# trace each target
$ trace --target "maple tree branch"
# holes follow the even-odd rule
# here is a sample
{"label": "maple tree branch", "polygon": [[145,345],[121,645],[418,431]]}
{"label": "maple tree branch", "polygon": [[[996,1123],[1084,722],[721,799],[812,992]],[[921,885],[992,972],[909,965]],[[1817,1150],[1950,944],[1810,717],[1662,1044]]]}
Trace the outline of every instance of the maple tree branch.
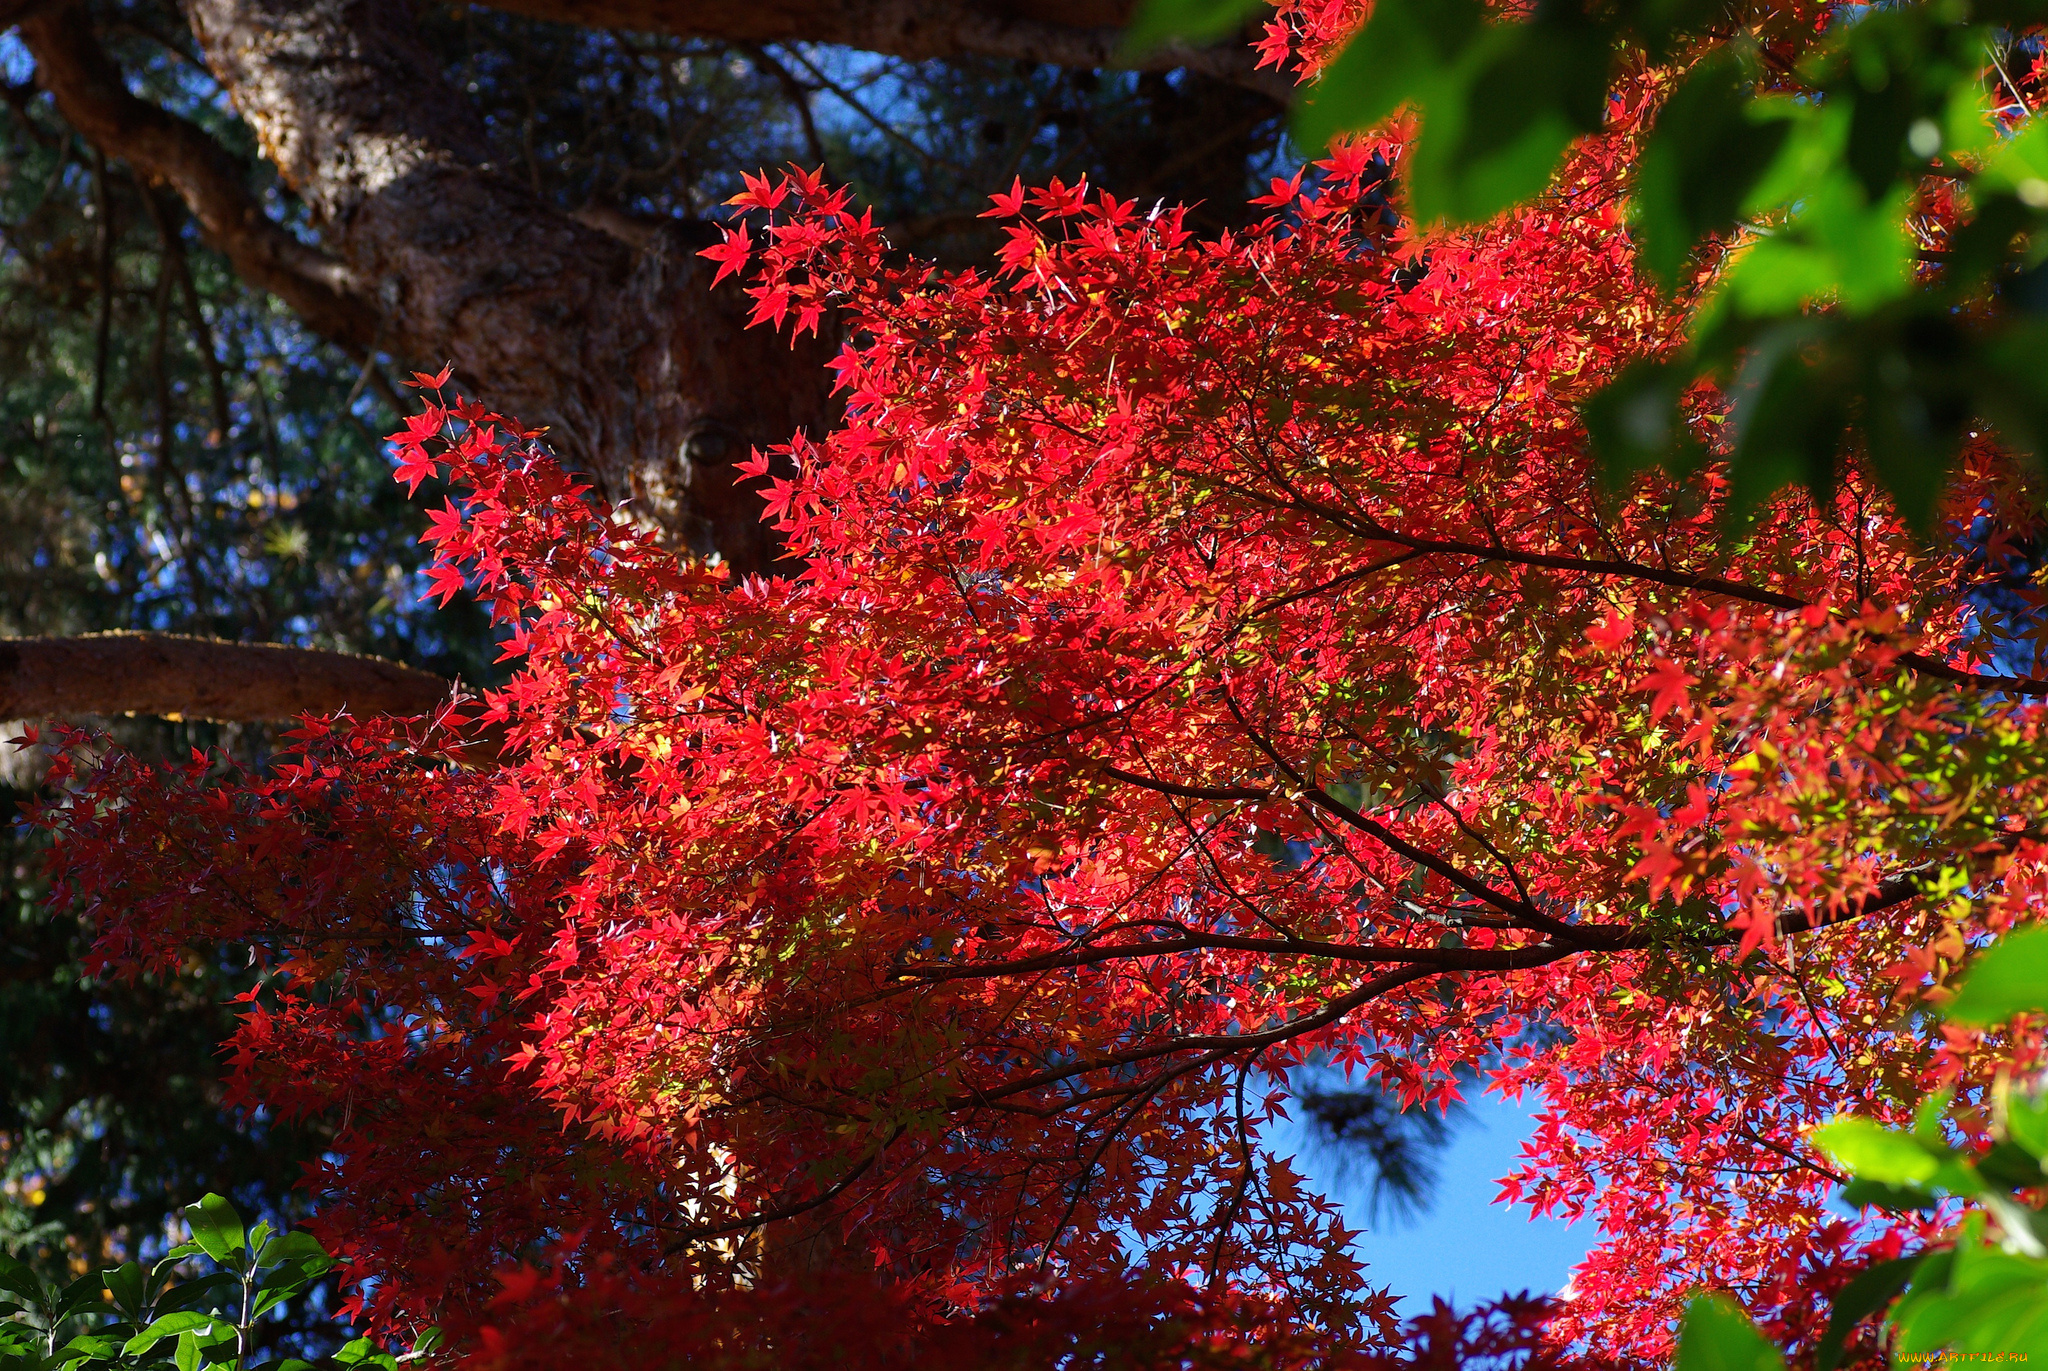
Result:
{"label": "maple tree branch", "polygon": [[721,1224],[701,1226],[682,1230],[681,1235],[663,1249],[663,1256],[672,1256],[694,1243],[709,1238],[756,1230],[770,1223],[796,1217],[831,1203],[874,1164],[884,1148],[902,1136],[906,1126],[899,1125],[882,1144],[866,1155],[836,1182],[810,1199]]}
{"label": "maple tree branch", "polygon": [[[1031,1091],[1083,1075],[1186,1052],[1200,1052],[1207,1061],[1222,1060],[1243,1051],[1265,1047],[1333,1024],[1358,1008],[1401,986],[1442,973],[1442,968],[1416,964],[1387,971],[1333,1001],[1320,1010],[1262,1032],[1241,1034],[1190,1035],[1037,1072],[997,1089],[958,1094],[945,1101],[947,1109],[958,1109]],[[1527,956],[1514,970],[1544,965],[1580,950],[1548,944],[1522,950]]]}
{"label": "maple tree branch", "polygon": [[202,128],[133,94],[115,63],[97,41],[86,6],[73,0],[32,13],[19,24],[20,37],[35,60],[37,79],[52,96],[61,115],[103,154],[124,161],[144,180],[170,184],[192,212],[207,242],[227,256],[240,277],[282,299],[319,335],[358,349],[368,347],[375,333],[375,312],[355,296],[353,274],[333,257],[303,243],[267,215],[249,187],[243,166]]}
{"label": "maple tree branch", "polygon": [[1134,55],[1123,48],[1123,30],[1136,6],[1128,0],[1013,0],[1000,6],[978,0],[722,0],[486,0],[492,7],[556,22],[753,44],[811,42],[842,46],[911,59],[982,57],[1083,69],[1184,70],[1265,94],[1281,105],[1290,100],[1295,82],[1281,71],[1259,69],[1256,51],[1239,41],[1198,48],[1174,41]]}
{"label": "maple tree branch", "polygon": [[346,709],[356,714],[424,714],[448,699],[455,684],[440,676],[373,656],[154,633],[123,632],[64,638],[0,639],[0,718],[40,719],[48,716],[149,714],[227,722],[280,721]]}
{"label": "maple tree branch", "polygon": [[1571,927],[1549,917],[1524,900],[1503,893],[1435,853],[1407,841],[1382,824],[1341,801],[1322,788],[1309,782],[1250,723],[1227,690],[1222,698],[1252,744],[1288,776],[1303,796],[1394,852],[1438,874],[1481,901],[1520,921],[1529,920],[1548,931],[1571,936]]}
{"label": "maple tree branch", "polygon": [[[1347,944],[1305,939],[1284,939],[1190,931],[1182,938],[1051,953],[1003,962],[902,966],[894,973],[900,978],[929,982],[996,977],[1075,968],[1122,959],[1137,959],[1205,950],[1238,950],[1269,956],[1301,956],[1370,964],[1402,963],[1449,971],[1482,971],[1522,969],[1527,948],[1489,949],[1414,947],[1401,944]],[[1632,933],[1591,948],[1575,948],[1571,951],[1618,951],[1650,946],[1654,940],[1648,935]]]}
{"label": "maple tree branch", "polygon": [[1188,799],[1205,799],[1231,801],[1265,799],[1273,793],[1272,788],[1187,786],[1142,776],[1105,764],[1100,769],[1105,775],[1128,784],[1160,793]]}
{"label": "maple tree branch", "polygon": [[[1417,537],[1395,531],[1369,516],[1354,515],[1291,490],[1288,499],[1262,501],[1328,520],[1367,540],[1387,543],[1406,549],[1411,556],[1441,554],[1512,565],[1634,580],[1724,597],[1790,612],[1812,607],[1811,602],[1784,593],[1712,575],[1674,571],[1624,559],[1602,559],[1520,551],[1499,543],[1489,544]],[[1900,653],[1896,660],[1918,672],[1959,684],[2029,696],[2048,695],[2048,680],[2022,676],[1991,675],[1963,670],[1920,652]],[[1250,498],[1260,499],[1254,492],[1243,492]]]}

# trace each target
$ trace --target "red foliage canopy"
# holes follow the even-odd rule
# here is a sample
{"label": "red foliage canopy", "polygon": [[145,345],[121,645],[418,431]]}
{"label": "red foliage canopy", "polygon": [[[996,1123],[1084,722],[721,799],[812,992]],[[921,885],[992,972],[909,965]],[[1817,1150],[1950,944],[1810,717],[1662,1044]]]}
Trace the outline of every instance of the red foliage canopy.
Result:
{"label": "red foliage canopy", "polygon": [[[1982,645],[2015,641],[1986,585],[2016,557],[2021,475],[1984,440],[1931,540],[1909,530],[1853,471],[1830,496],[1733,516],[1717,475],[1600,490],[1573,406],[1619,366],[1671,344],[1683,313],[1636,278],[1620,205],[1633,137],[1657,87],[1645,77],[1540,206],[1455,237],[1390,225],[1379,193],[1400,141],[1357,143],[1272,191],[1267,222],[1214,243],[1192,239],[1179,217],[1062,183],[995,196],[1008,244],[990,274],[897,265],[875,227],[811,174],[753,181],[719,257],[774,325],[843,321],[844,427],[755,464],[800,575],[743,582],[660,549],[556,466],[536,436],[472,404],[435,402],[397,438],[405,478],[441,470],[464,492],[434,518],[438,591],[488,600],[519,672],[464,719],[309,722],[293,759],[258,777],[73,757],[57,859],[67,889],[99,922],[104,964],[131,973],[176,963],[193,944],[246,943],[272,967],[231,1046],[240,1099],[339,1127],[318,1174],[323,1238],[354,1261],[358,1313],[384,1328],[448,1318],[497,1366],[546,1338],[599,1350],[626,1317],[656,1346],[774,1347],[798,1308],[890,1364],[879,1326],[1044,1348],[1098,1325],[1168,1365],[1226,1347],[1282,1365],[1398,1338],[1337,1209],[1259,1143],[1305,1063],[1370,1075],[1411,1102],[1450,1099],[1471,1070],[1544,1110],[1509,1197],[1602,1225],[1550,1336],[1603,1359],[1663,1357],[1681,1290],[1731,1287],[1784,1338],[1808,1337],[1845,1257],[1894,1252],[1911,1233],[1823,1208],[1838,1179],[1802,1131],[1845,1106],[1888,1118],[1929,1078],[1981,1086],[1974,1039],[1929,1039],[1911,1009],[1977,938],[2041,897],[2039,681],[2014,681]],[[461,770],[450,749],[477,719],[507,739],[496,765]]]}

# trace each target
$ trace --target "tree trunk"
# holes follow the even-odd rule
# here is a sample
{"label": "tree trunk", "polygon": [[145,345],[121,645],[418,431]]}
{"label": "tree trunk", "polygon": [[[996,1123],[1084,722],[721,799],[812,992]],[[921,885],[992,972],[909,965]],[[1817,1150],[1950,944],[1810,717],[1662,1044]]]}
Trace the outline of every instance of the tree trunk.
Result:
{"label": "tree trunk", "polygon": [[[748,300],[735,285],[710,293],[705,225],[646,226],[633,244],[560,211],[491,165],[481,128],[422,45],[403,0],[192,0],[187,13],[206,58],[288,184],[312,207],[328,258],[319,280],[370,319],[371,345],[432,369],[449,360],[460,383],[495,409],[540,428],[563,458],[594,476],[602,492],[696,552],[717,552],[743,574],[771,570],[776,549],[755,494],[733,486],[733,467],[754,447],[786,441],[799,426],[818,432],[832,420],[825,342],[789,340],[743,326]],[[82,7],[66,6],[23,22],[22,35],[65,116],[110,154],[178,188],[215,241],[232,240],[254,211],[246,191],[202,181],[168,156],[159,125],[181,122],[90,75],[99,55]],[[360,342],[363,326],[351,318],[343,341]],[[330,321],[302,309],[317,329]]]}
{"label": "tree trunk", "polygon": [[732,468],[752,447],[786,441],[799,426],[818,432],[831,421],[826,347],[744,328],[747,299],[738,288],[707,291],[712,267],[695,253],[711,239],[682,225],[651,227],[636,246],[550,207],[528,188],[491,168],[484,132],[420,43],[404,0],[191,0],[187,13],[207,59],[287,181],[313,208],[324,238],[360,280],[377,282],[382,346],[408,358],[451,360],[458,378],[494,408],[547,431],[562,455],[595,475],[605,496],[660,524],[695,551],[717,551],[743,573],[768,570],[774,553],[757,498],[733,489]]}

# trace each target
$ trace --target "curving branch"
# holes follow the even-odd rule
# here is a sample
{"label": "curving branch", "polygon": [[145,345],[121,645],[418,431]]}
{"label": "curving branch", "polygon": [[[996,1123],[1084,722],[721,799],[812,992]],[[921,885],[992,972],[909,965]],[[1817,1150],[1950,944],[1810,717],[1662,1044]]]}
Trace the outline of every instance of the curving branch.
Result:
{"label": "curving branch", "polygon": [[152,633],[110,633],[67,638],[0,639],[0,718],[40,719],[48,716],[146,714],[224,722],[269,722],[346,710],[358,716],[376,714],[419,715],[448,700],[455,684],[437,675],[372,656]]}
{"label": "curving branch", "polygon": [[916,60],[977,56],[1087,69],[1185,70],[1265,94],[1284,105],[1295,91],[1293,79],[1276,70],[1259,70],[1250,46],[1235,42],[1199,49],[1175,42],[1137,55],[1123,51],[1123,30],[1137,6],[1129,0],[735,0],[486,0],[492,7],[554,22],[749,43],[810,42],[839,45]]}
{"label": "curving branch", "polygon": [[228,257],[240,277],[278,296],[316,332],[357,352],[371,344],[376,332],[376,313],[356,295],[354,275],[343,262],[301,241],[266,216],[240,162],[200,127],[132,94],[116,64],[98,42],[83,3],[40,5],[19,19],[19,35],[36,62],[37,80],[52,96],[65,119],[106,156],[127,162],[144,179],[170,184],[190,208],[207,242]]}

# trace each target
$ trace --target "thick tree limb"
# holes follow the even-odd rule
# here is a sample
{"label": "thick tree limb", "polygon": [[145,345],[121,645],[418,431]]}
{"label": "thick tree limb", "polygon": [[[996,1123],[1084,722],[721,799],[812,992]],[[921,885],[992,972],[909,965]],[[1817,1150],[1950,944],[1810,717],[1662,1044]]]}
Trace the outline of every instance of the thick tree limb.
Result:
{"label": "thick tree limb", "polygon": [[737,287],[709,291],[710,265],[695,254],[710,238],[703,226],[652,224],[634,244],[554,208],[523,184],[492,169],[486,135],[473,110],[444,80],[402,0],[192,0],[185,8],[208,61],[285,179],[312,206],[327,244],[362,281],[377,281],[383,347],[429,365],[452,359],[458,378],[494,407],[547,430],[553,447],[596,477],[601,489],[700,552],[718,551],[740,571],[766,571],[777,551],[754,492],[733,487],[733,464],[803,427],[820,432],[833,418],[824,342],[798,345],[745,326],[748,300]]}
{"label": "thick tree limb", "polygon": [[64,118],[106,156],[125,161],[142,176],[170,184],[190,208],[208,242],[229,258],[240,277],[278,296],[320,334],[357,349],[369,345],[375,333],[375,312],[355,296],[353,275],[342,262],[302,242],[266,216],[238,161],[201,128],[132,94],[118,69],[98,43],[83,4],[41,5],[20,20],[20,36],[35,59],[38,81],[50,92]]}
{"label": "thick tree limb", "polygon": [[0,640],[0,717],[36,720],[51,716],[153,714],[223,722],[266,722],[346,710],[356,715],[425,713],[449,698],[454,684],[442,677],[377,657],[151,633],[112,633],[77,637]]}
{"label": "thick tree limb", "polygon": [[1258,71],[1254,52],[1242,42],[1195,49],[1175,43],[1129,59],[1122,52],[1122,32],[1136,6],[1128,0],[829,0],[487,0],[496,8],[556,22],[752,43],[811,42],[834,44],[913,59],[982,56],[1080,68],[1183,69],[1258,91],[1284,104],[1293,93],[1294,81],[1276,70]]}
{"label": "thick tree limb", "polygon": [[601,491],[699,552],[719,552],[742,573],[770,570],[777,550],[753,490],[734,488],[734,465],[753,447],[783,442],[800,426],[820,431],[833,419],[824,340],[797,345],[745,325],[747,300],[736,286],[710,293],[704,225],[652,224],[632,242],[557,210],[525,186],[493,170],[483,128],[422,45],[404,0],[195,0],[185,8],[208,61],[283,176],[315,212],[325,252],[264,217],[234,158],[196,126],[135,97],[95,37],[84,5],[71,0],[23,17],[20,31],[62,113],[97,149],[174,188],[243,278],[278,295],[316,330],[357,355],[376,347],[430,369],[450,360],[462,385],[494,407],[540,428],[565,459],[595,476]]}

